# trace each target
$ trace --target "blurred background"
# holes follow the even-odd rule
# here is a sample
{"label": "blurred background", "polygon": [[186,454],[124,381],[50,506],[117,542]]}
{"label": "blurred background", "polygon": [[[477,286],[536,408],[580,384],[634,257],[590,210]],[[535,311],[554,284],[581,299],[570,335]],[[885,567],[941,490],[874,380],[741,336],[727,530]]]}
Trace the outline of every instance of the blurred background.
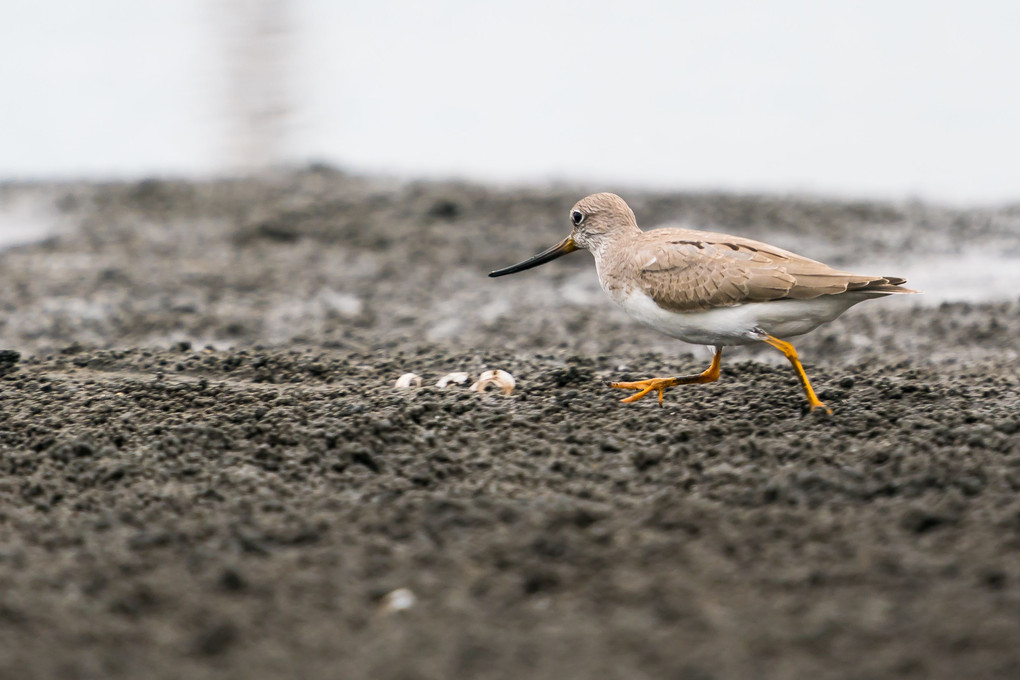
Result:
{"label": "blurred background", "polygon": [[917,198],[959,206],[1012,202],[1020,198],[1020,131],[1019,42],[1020,4],[1003,1],[822,3],[792,0],[764,4],[747,1],[614,3],[526,0],[495,5],[464,0],[345,2],[325,0],[146,0],[139,2],[54,0],[46,3],[8,3],[0,27],[0,76],[6,104],[0,111],[0,179],[188,177],[244,173],[268,166],[324,162],[355,172],[419,178],[458,178],[497,183],[584,182],[662,189],[804,192],[846,197]]}
{"label": "blurred background", "polygon": [[[632,322],[605,300],[587,257],[579,255],[542,271],[492,282],[484,273],[522,259],[563,238],[569,206],[588,192],[612,190],[625,196],[645,228],[677,224],[758,238],[854,272],[903,276],[926,295],[898,297],[812,337],[804,351],[846,362],[909,337],[942,338],[925,327],[887,339],[874,329],[904,329],[878,315],[937,309],[942,303],[1015,305],[1020,282],[1020,89],[1018,84],[1020,5],[1004,2],[751,3],[742,1],[614,3],[523,0],[511,3],[290,0],[53,0],[48,3],[9,3],[0,22],[0,75],[5,101],[0,117],[0,346],[38,353],[71,345],[122,346],[184,342],[225,347],[263,343],[369,347],[435,342],[532,348],[560,343],[590,355],[632,347],[677,352],[674,341],[654,333],[632,334]],[[974,313],[984,320],[1016,313],[1010,307]],[[1001,330],[992,329],[989,351],[1000,352]]]}

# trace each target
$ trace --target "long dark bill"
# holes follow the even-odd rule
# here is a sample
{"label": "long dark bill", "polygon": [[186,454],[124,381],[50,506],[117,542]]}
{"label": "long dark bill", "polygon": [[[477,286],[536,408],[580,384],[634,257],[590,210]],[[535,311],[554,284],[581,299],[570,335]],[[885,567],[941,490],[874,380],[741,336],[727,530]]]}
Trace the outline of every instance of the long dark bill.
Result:
{"label": "long dark bill", "polygon": [[489,277],[497,277],[515,273],[535,267],[555,259],[579,249],[577,245],[570,236],[548,249],[526,260],[514,265],[493,271],[488,274]]}

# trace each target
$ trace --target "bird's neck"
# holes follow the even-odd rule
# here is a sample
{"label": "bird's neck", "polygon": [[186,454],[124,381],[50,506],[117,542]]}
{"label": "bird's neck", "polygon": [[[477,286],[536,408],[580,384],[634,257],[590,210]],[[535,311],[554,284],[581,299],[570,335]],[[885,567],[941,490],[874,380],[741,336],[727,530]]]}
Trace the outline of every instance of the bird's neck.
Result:
{"label": "bird's neck", "polygon": [[594,244],[591,250],[595,260],[597,270],[602,287],[607,294],[615,300],[618,295],[622,295],[626,293],[621,287],[625,282],[630,280],[626,271],[630,265],[633,246],[641,234],[641,230],[635,227],[632,231],[607,235]]}
{"label": "bird's neck", "polygon": [[616,252],[628,250],[628,244],[632,243],[639,239],[642,232],[636,225],[625,229],[618,229],[613,232],[599,235],[590,246],[589,248],[597,261],[604,258],[612,258]]}

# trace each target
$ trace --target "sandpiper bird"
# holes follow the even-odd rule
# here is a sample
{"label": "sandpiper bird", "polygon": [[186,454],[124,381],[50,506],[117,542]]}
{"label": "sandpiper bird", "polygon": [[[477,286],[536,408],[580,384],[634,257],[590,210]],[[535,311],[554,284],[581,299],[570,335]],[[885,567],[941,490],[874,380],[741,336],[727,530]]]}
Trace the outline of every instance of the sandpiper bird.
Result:
{"label": "sandpiper bird", "polygon": [[638,391],[621,401],[634,402],[655,391],[661,404],[664,390],[677,385],[713,382],[718,379],[723,346],[765,342],[783,353],[793,366],[804,389],[811,411],[819,407],[831,412],[816,396],[793,345],[782,338],[802,335],[838,317],[851,306],[868,299],[915,291],[901,287],[906,281],[900,277],[855,275],[762,242],[724,234],[678,228],[663,228],[645,232],[640,229],[633,212],[623,199],[612,193],[595,193],[577,202],[568,214],[573,225],[571,235],[552,247],[520,263],[489,273],[491,278],[523,271],[582,248],[593,254],[600,283],[606,294],[636,320],[682,341],[716,347],[711,366],[700,374],[626,382],[612,382],[611,387]]}

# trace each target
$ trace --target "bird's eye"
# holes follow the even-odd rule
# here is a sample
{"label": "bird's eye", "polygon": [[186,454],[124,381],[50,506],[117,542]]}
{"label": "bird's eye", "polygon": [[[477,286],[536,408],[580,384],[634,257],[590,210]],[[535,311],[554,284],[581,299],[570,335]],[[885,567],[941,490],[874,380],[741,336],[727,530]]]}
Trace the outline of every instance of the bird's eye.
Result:
{"label": "bird's eye", "polygon": [[570,217],[572,222],[575,226],[580,225],[584,218],[584,214],[577,210],[571,211]]}

